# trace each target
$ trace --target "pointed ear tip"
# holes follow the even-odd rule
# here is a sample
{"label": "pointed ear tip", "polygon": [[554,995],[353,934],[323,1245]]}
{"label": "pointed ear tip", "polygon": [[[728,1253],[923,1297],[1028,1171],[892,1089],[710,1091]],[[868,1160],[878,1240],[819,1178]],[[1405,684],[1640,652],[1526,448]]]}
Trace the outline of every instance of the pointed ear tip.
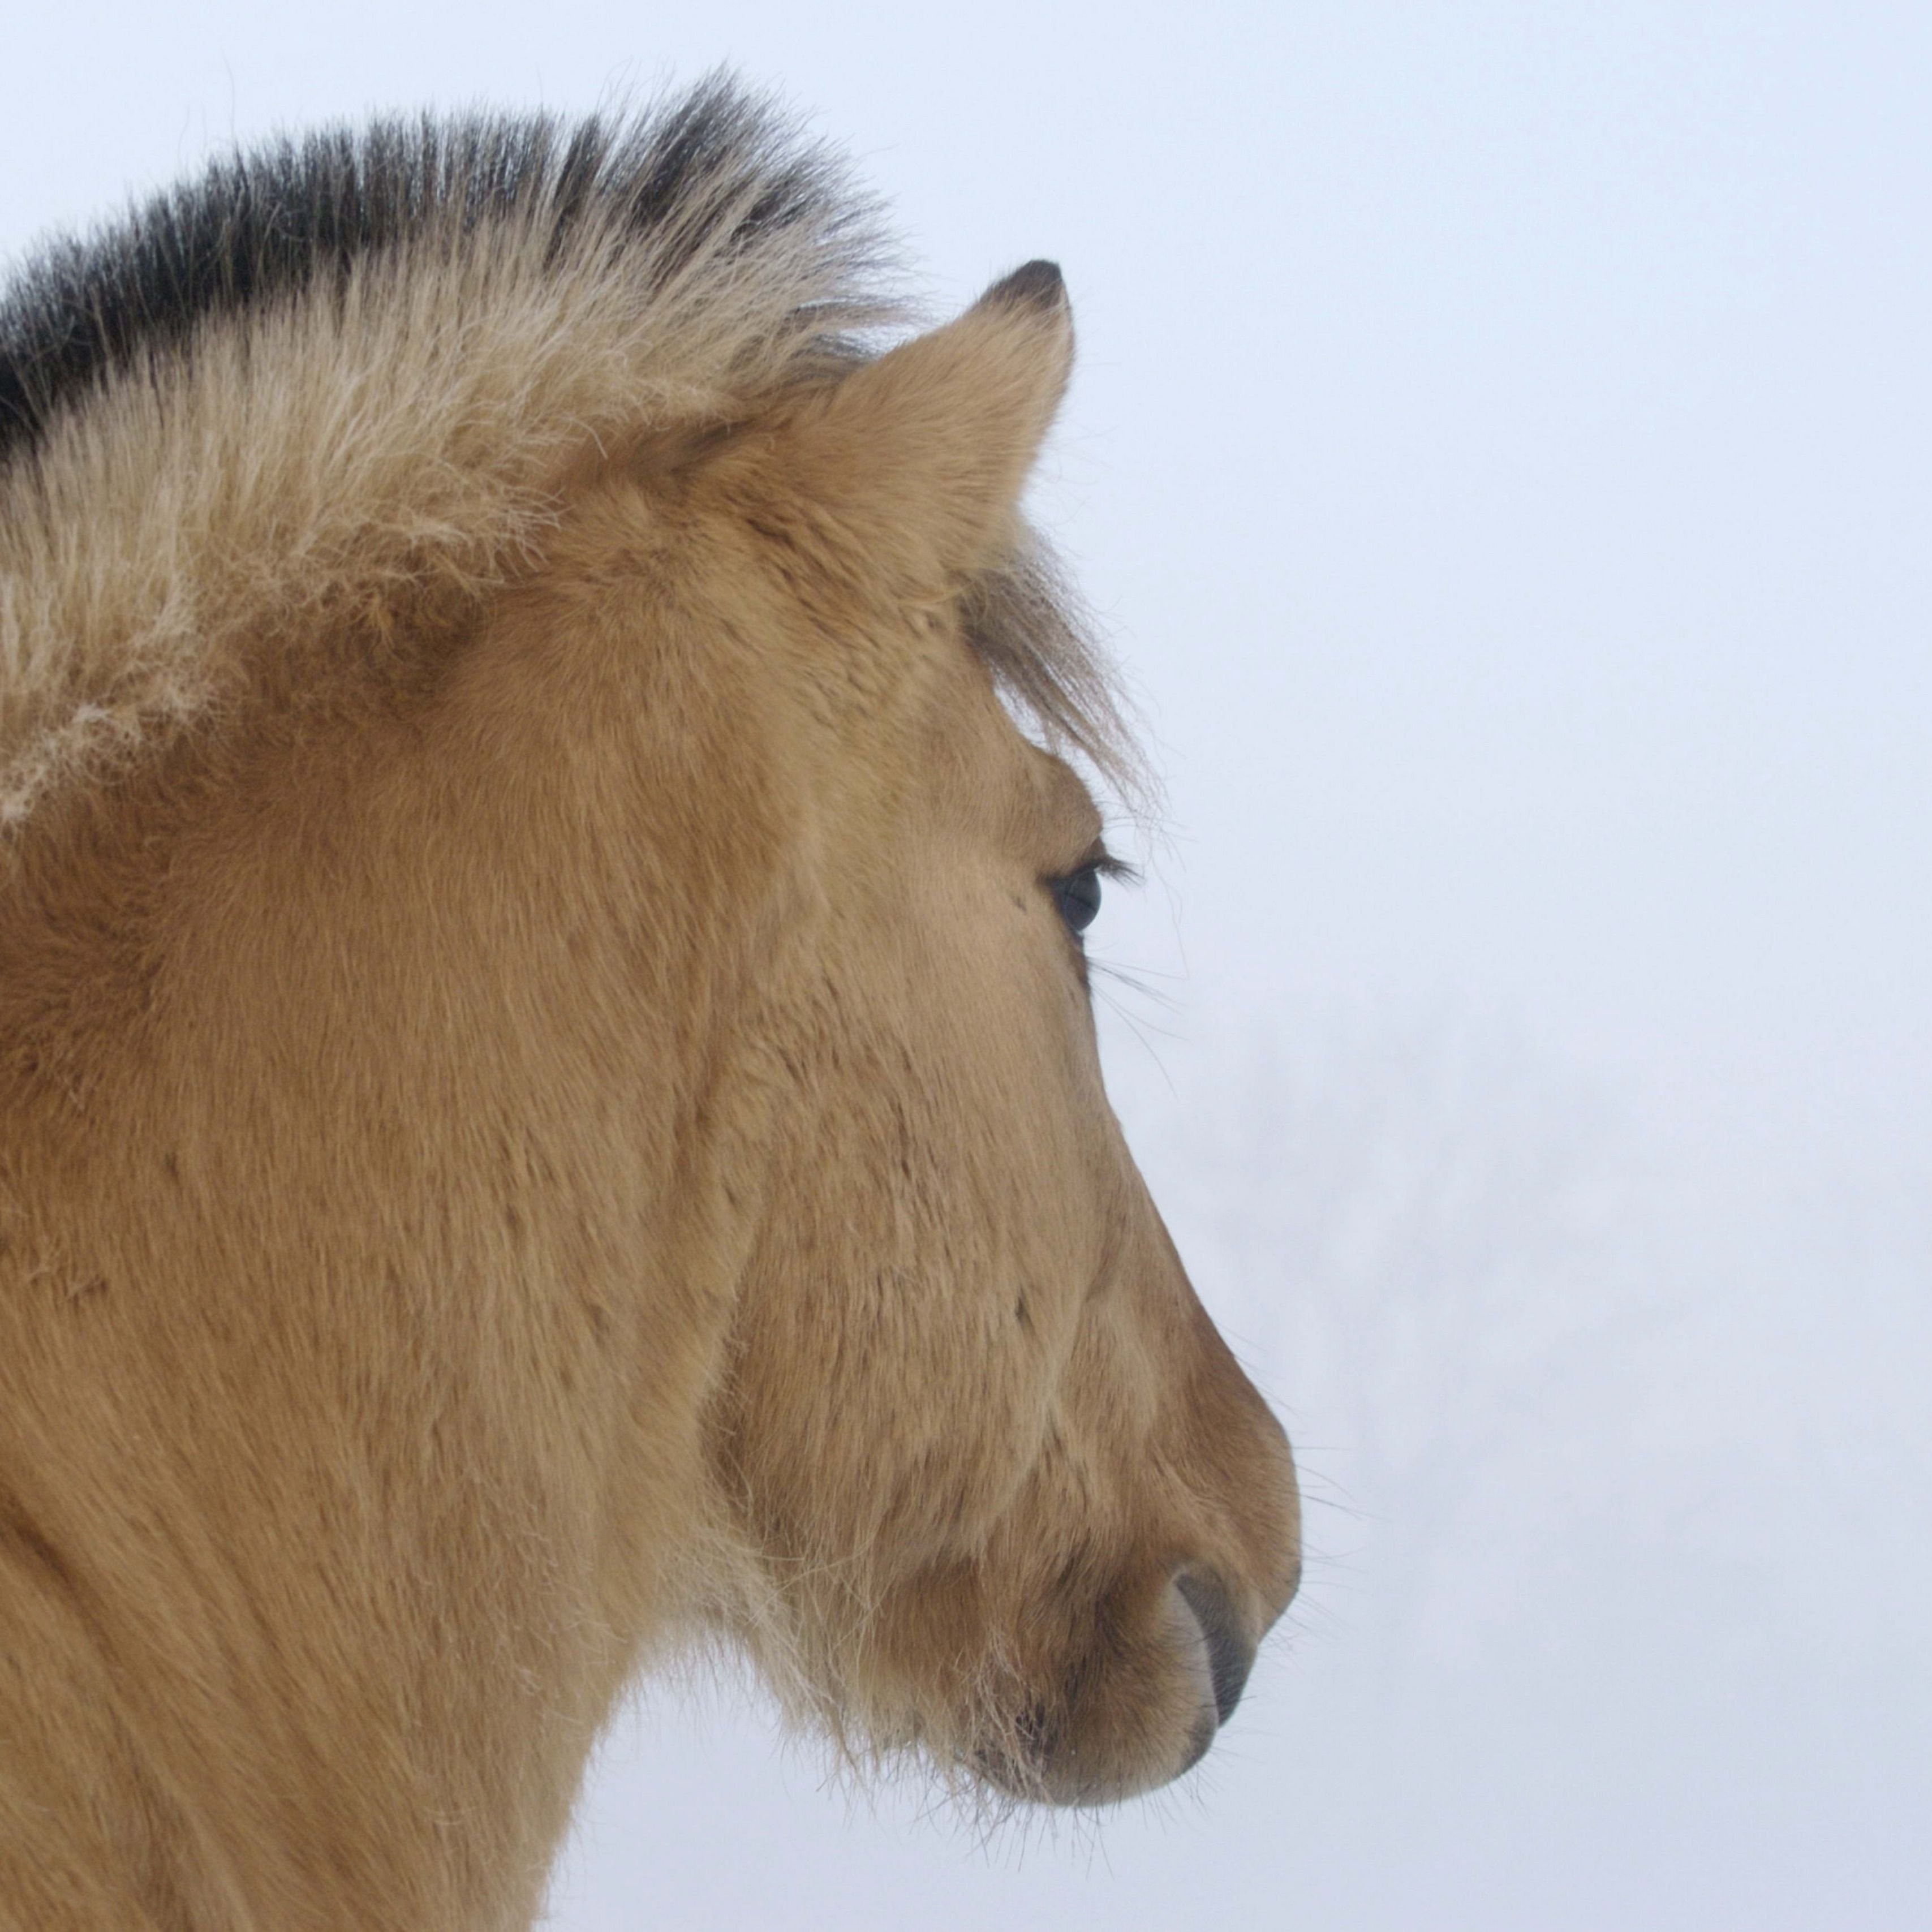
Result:
{"label": "pointed ear tip", "polygon": [[1030,260],[988,288],[981,299],[983,304],[1028,307],[1048,311],[1064,310],[1069,306],[1064,280],[1058,264],[1046,260]]}

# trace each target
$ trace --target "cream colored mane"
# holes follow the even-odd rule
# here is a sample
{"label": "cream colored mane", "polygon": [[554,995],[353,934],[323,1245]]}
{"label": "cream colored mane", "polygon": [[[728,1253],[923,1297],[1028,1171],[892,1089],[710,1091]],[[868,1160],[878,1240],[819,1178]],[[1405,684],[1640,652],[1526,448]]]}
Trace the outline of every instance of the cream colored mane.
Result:
{"label": "cream colored mane", "polygon": [[[42,800],[202,716],[259,670],[248,654],[356,641],[376,650],[404,622],[448,622],[497,589],[544,541],[572,467],[614,440],[719,427],[852,353],[854,336],[899,320],[901,306],[874,285],[884,251],[870,205],[778,116],[714,82],[664,112],[624,124],[567,128],[550,120],[394,124],[357,138],[339,132],[217,165],[204,182],[31,263],[0,314],[0,834],[16,830]],[[267,229],[312,226],[311,263],[269,261]],[[92,368],[61,367],[76,334],[100,342]],[[228,262],[205,260],[212,228]]]}

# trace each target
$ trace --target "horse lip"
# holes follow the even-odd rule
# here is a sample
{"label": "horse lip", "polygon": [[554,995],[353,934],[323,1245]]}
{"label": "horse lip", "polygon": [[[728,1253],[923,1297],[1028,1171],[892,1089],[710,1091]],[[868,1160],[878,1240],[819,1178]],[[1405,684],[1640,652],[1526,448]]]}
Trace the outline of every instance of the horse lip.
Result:
{"label": "horse lip", "polygon": [[1240,1700],[1253,1664],[1257,1646],[1246,1633],[1231,1592],[1218,1576],[1203,1569],[1185,1569],[1175,1574],[1173,1586],[1200,1628],[1205,1648],[1218,1726],[1225,1724]]}
{"label": "horse lip", "polygon": [[1142,1774],[1121,1782],[1108,1774],[1105,1766],[1083,1762],[1079,1748],[1065,1738],[1046,1705],[1034,1704],[1017,1714],[1004,1742],[973,1749],[968,1758],[976,1773],[1000,1790],[1025,1801],[1077,1805],[1112,1802],[1190,1771],[1205,1755],[1242,1695],[1257,1651],[1231,1588],[1213,1570],[1195,1564],[1175,1570],[1168,1580],[1177,1611],[1191,1620],[1198,1648],[1178,1624],[1169,1623],[1171,1638],[1186,1658],[1199,1700],[1180,1755],[1150,1777]]}

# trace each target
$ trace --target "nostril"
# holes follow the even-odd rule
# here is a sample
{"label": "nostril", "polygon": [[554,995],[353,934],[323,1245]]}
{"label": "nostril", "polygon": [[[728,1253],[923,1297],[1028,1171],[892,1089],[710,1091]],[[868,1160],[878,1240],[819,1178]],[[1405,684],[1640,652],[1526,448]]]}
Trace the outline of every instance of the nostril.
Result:
{"label": "nostril", "polygon": [[1230,1592],[1211,1572],[1188,1569],[1175,1575],[1174,1586],[1199,1625],[1206,1645],[1212,1686],[1219,1722],[1225,1723],[1239,1702],[1253,1662],[1256,1647],[1244,1631]]}

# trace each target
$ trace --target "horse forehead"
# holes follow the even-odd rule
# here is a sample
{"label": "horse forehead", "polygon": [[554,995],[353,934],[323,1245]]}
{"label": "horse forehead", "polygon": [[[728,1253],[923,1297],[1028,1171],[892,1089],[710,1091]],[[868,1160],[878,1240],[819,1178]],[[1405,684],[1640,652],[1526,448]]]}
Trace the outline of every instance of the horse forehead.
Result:
{"label": "horse forehead", "polygon": [[1104,826],[1102,812],[1089,786],[1064,758],[1022,740],[1037,817],[1050,830],[1075,841],[1083,852],[1099,842]]}
{"label": "horse forehead", "polygon": [[1040,854],[1083,850],[1100,836],[1101,817],[1088,786],[1066,760],[1033,742],[1018,728],[997,694],[990,676],[962,640],[955,640],[950,658],[926,685],[916,725],[893,748],[901,782],[892,788],[910,805],[914,796],[926,800],[930,818],[914,808],[914,820]]}

